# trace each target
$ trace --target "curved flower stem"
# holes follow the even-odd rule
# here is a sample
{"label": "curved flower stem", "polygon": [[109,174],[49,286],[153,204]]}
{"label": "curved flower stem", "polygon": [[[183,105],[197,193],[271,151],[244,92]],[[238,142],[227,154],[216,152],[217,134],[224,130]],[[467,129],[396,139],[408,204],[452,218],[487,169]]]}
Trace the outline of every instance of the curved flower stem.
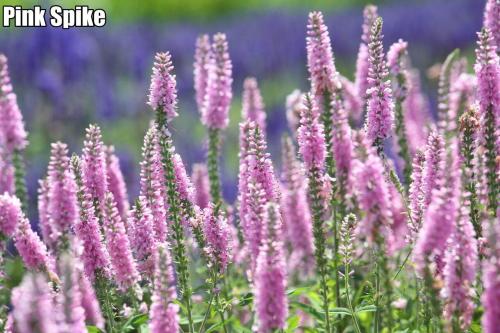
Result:
{"label": "curved flower stem", "polygon": [[354,310],[350,296],[349,279],[349,273],[350,269],[348,263],[346,263],[345,266],[345,282],[346,298],[351,314],[355,328],[357,333],[361,333],[361,330],[359,324],[357,320],[355,311]]}
{"label": "curved flower stem", "polygon": [[19,199],[21,203],[23,212],[27,214],[28,204],[28,198],[26,182],[25,177],[25,166],[23,158],[23,150],[15,149],[12,156],[13,160],[14,169],[15,187],[15,194]]}

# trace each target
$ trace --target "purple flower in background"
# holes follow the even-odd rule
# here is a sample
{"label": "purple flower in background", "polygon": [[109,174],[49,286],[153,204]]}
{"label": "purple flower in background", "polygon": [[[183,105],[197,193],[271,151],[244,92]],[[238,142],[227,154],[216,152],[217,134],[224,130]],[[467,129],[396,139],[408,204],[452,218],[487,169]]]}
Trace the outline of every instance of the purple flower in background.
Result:
{"label": "purple flower in background", "polygon": [[394,114],[392,96],[392,92],[389,79],[387,81],[388,71],[384,56],[382,38],[383,40],[382,29],[382,18],[377,18],[372,26],[371,35],[371,40],[369,46],[369,65],[367,98],[367,118],[366,122],[367,138],[370,140],[380,149],[383,141],[391,135],[394,119]]}
{"label": "purple flower in background", "polygon": [[209,184],[208,171],[206,165],[201,163],[196,163],[192,165],[192,173],[191,177],[195,190],[195,198],[194,203],[202,209],[206,208],[211,200]]}
{"label": "purple flower in background", "polygon": [[333,53],[331,47],[331,43],[328,29],[324,22],[323,15],[321,12],[311,12],[309,16],[306,41],[307,45],[307,60],[308,68],[311,80],[311,92],[314,98],[321,98],[326,93],[333,93],[337,86],[338,74],[335,67]]}
{"label": "purple flower in background", "polygon": [[108,189],[113,195],[115,199],[117,206],[119,212],[122,218],[126,218],[126,215],[129,209],[128,195],[125,181],[122,172],[120,168],[120,163],[118,157],[115,155],[113,146],[109,146],[105,148],[106,160],[106,170]]}
{"label": "purple flower in background", "polygon": [[21,150],[25,148],[27,144],[27,134],[25,130],[22,116],[17,103],[17,98],[13,90],[11,82],[7,62],[6,55],[0,54],[0,147],[4,147],[10,153],[16,150]]}
{"label": "purple flower in background", "polygon": [[428,134],[427,126],[431,119],[429,102],[426,96],[422,93],[421,89],[419,71],[412,69],[408,71],[408,88],[407,95],[403,103],[404,119],[410,151],[414,152],[422,148],[425,144]]}
{"label": "purple flower in background", "polygon": [[226,128],[229,122],[228,114],[232,98],[232,65],[228,50],[228,45],[225,34],[219,33],[213,36],[212,51],[212,57],[208,67],[208,79],[204,104],[202,110],[202,123],[209,128],[220,129]]}
{"label": "purple flower in background", "polygon": [[13,333],[55,332],[59,332],[59,327],[56,320],[60,314],[57,308],[54,309],[53,296],[48,283],[42,274],[37,274],[29,273],[25,275],[21,284],[12,291],[11,301],[13,306],[12,315],[14,328]]}
{"label": "purple flower in background", "polygon": [[169,247],[167,243],[160,243],[157,247],[155,258],[155,264],[154,287],[150,312],[150,322],[149,326],[152,333],[175,333],[179,332],[179,306],[174,303],[176,296],[176,288]]}
{"label": "purple flower in background", "polygon": [[211,205],[203,211],[204,219],[203,229],[207,245],[205,249],[208,258],[213,259],[213,264],[219,272],[224,272],[226,269],[232,255],[232,245],[231,232],[225,216],[221,214],[217,215],[214,215],[214,210],[213,205]]}
{"label": "purple flower in background", "polygon": [[319,112],[315,101],[309,93],[304,99],[303,103],[303,108],[301,113],[300,126],[298,130],[297,138],[299,145],[299,150],[304,162],[306,168],[310,170],[313,169],[323,170],[325,161],[326,153],[325,139],[323,131],[323,125],[319,121]]}
{"label": "purple flower in background", "polygon": [[484,17],[483,26],[489,29],[491,33],[492,37],[492,42],[493,42],[492,46],[496,47],[497,52],[500,52],[500,2],[497,0],[487,0],[484,13]]}
{"label": "purple flower in background", "polygon": [[76,187],[75,180],[70,168],[67,145],[60,142],[51,144],[51,156],[48,169],[48,173],[49,191],[48,195],[49,199],[48,212],[51,226],[54,238],[58,240],[67,237],[70,230],[75,224],[78,218],[78,212],[76,196]]}
{"label": "purple flower in background", "polygon": [[151,80],[150,91],[148,104],[155,110],[160,109],[165,113],[167,121],[170,121],[178,115],[176,111],[177,105],[177,86],[175,74],[173,74],[174,68],[171,59],[171,54],[167,52],[165,53],[156,53]]}
{"label": "purple flower in background", "polygon": [[268,203],[265,208],[265,212],[263,222],[263,240],[257,261],[257,265],[255,275],[255,306],[258,319],[258,331],[264,333],[271,332],[276,329],[284,329],[288,312],[288,301],[286,295],[287,278],[283,246],[282,227],[281,216],[279,206],[273,203]]}
{"label": "purple flower in background", "polygon": [[8,193],[3,193],[5,194],[0,194],[0,234],[8,238],[13,236],[17,229],[17,225],[23,216],[21,209],[21,204],[18,198],[14,196],[9,195]]}
{"label": "purple flower in background", "polygon": [[113,195],[108,191],[105,196],[104,226],[106,243],[110,257],[115,280],[122,291],[132,288],[138,280],[138,274],[135,262],[133,258],[129,240],[127,236],[124,223],[119,214]]}
{"label": "purple flower in background", "polygon": [[342,76],[340,77],[342,88],[342,94],[344,101],[344,107],[347,113],[347,117],[358,123],[359,123],[363,113],[363,101],[358,94],[354,83],[350,81],[346,78]]}
{"label": "purple flower in background", "polygon": [[243,120],[254,121],[265,134],[266,130],[266,115],[263,101],[261,93],[258,86],[257,79],[250,77],[246,78],[243,84],[243,94],[242,98],[243,102],[242,107],[242,116]]}
{"label": "purple flower in background", "polygon": [[196,95],[196,101],[199,111],[201,112],[206,94],[207,90],[209,65],[211,61],[212,55],[211,45],[209,36],[205,34],[198,37],[196,41],[195,55],[194,68],[194,87]]}

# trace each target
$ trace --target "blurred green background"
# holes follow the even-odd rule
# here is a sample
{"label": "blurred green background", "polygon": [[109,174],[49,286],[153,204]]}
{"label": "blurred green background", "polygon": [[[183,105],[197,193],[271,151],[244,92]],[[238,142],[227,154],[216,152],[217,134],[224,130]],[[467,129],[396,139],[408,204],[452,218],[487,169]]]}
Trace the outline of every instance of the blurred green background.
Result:
{"label": "blurred green background", "polygon": [[[6,1],[2,4],[21,5],[25,8],[37,4],[45,8],[56,3],[66,8],[79,5],[106,9],[108,21],[104,28],[76,28],[65,30],[58,28],[3,28],[0,32],[0,51],[8,56],[12,80],[30,135],[30,145],[27,152],[29,189],[32,201],[36,196],[37,180],[46,173],[50,142],[59,140],[67,142],[72,150],[79,153],[83,142],[84,129],[92,122],[100,123],[106,143],[115,145],[128,183],[131,198],[137,194],[138,168],[142,139],[152,114],[146,104],[151,68],[155,52],[169,50],[172,54],[177,76],[180,102],[179,117],[174,121],[176,145],[189,169],[192,163],[203,161],[205,153],[205,132],[195,106],[192,72],[195,38],[202,33],[227,32],[234,69],[234,97],[231,112],[231,124],[226,134],[223,158],[224,195],[231,201],[235,198],[236,188],[238,124],[241,110],[241,87],[245,77],[254,76],[259,80],[268,114],[269,145],[275,161],[279,162],[279,143],[282,133],[287,130],[284,108],[286,96],[297,88],[306,91],[308,87],[305,46],[305,35],[308,11],[322,9],[330,32],[338,71],[353,81],[357,51],[360,41],[363,6],[370,2],[358,0],[302,0],[234,1],[225,0],[71,1]],[[424,89],[428,92],[431,105],[435,105],[435,82],[427,76],[428,68],[442,61],[453,48],[460,48],[472,59],[476,36],[481,27],[484,0],[387,0],[371,2],[379,6],[379,13],[384,19],[385,49],[400,38],[407,40],[413,65],[421,70]]]}

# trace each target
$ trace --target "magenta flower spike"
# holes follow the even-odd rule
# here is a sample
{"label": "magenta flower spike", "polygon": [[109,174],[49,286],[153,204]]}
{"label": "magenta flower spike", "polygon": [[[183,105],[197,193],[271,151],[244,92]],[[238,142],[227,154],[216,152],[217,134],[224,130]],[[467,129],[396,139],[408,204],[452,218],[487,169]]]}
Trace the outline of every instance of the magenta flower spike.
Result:
{"label": "magenta flower spike", "polygon": [[359,96],[356,90],[355,84],[343,76],[340,76],[340,80],[342,87],[342,93],[344,100],[344,108],[346,111],[348,118],[353,120],[354,122],[359,123],[361,118],[363,114],[363,100]]}
{"label": "magenta flower spike", "polygon": [[124,291],[134,286],[138,280],[138,274],[135,262],[133,258],[129,240],[126,232],[124,223],[119,214],[113,195],[108,191],[105,196],[104,229],[107,248],[110,256],[114,277],[120,289]]}
{"label": "magenta flower spike", "polygon": [[307,181],[301,163],[297,160],[294,145],[291,139],[287,137],[283,140],[282,148],[283,152],[283,166],[282,177],[283,181],[282,190],[282,196],[281,200],[283,213],[283,229],[286,230],[288,242],[292,251],[290,259],[290,265],[293,269],[301,271],[301,273],[309,273],[314,266],[314,246],[313,242],[311,213],[307,199]]}
{"label": "magenta flower spike", "polygon": [[140,176],[140,195],[146,200],[146,206],[150,209],[153,216],[153,225],[157,242],[166,240],[167,231],[166,216],[167,212],[166,210],[167,206],[165,198],[166,196],[166,189],[164,185],[164,177],[156,129],[152,125],[145,136],[142,151],[142,158]]}
{"label": "magenta flower spike", "polygon": [[115,198],[118,210],[122,218],[126,218],[127,213],[129,209],[128,195],[126,185],[123,174],[120,168],[120,163],[118,157],[115,155],[113,146],[109,146],[105,148],[106,156],[106,170],[108,190],[112,193],[114,198]]}
{"label": "magenta flower spike", "polygon": [[202,209],[206,208],[211,200],[209,184],[208,171],[206,165],[201,163],[197,163],[192,165],[192,173],[191,177],[195,190],[194,203]]}
{"label": "magenta flower spike", "polygon": [[48,199],[49,203],[48,208],[48,213],[50,217],[50,222],[54,238],[58,242],[63,241],[67,238],[71,228],[74,226],[78,218],[78,210],[76,194],[76,186],[74,176],[70,169],[67,145],[60,142],[51,144],[51,156],[48,169],[48,176],[49,188]]}
{"label": "magenta flower spike", "polygon": [[2,173],[0,173],[0,193],[5,193],[5,192],[13,194],[15,190],[14,181],[14,177],[15,169],[10,157],[5,150],[0,147],[0,170],[2,170]]}
{"label": "magenta flower spike", "polygon": [[500,324],[500,278],[499,280],[500,272],[500,247],[497,241],[500,234],[500,228],[497,222],[496,226],[491,227],[490,238],[496,242],[492,244],[493,251],[490,258],[484,261],[483,270],[483,277],[484,291],[481,299],[484,309],[484,313],[482,319],[482,325],[485,333],[496,333]]}
{"label": "magenta flower spike", "polygon": [[480,129],[479,142],[484,148],[485,169],[487,182],[488,200],[487,206],[494,216],[496,216],[498,205],[498,196],[500,191],[498,183],[499,168],[498,159],[500,155],[500,65],[499,58],[496,52],[491,32],[487,29],[483,29],[479,34],[478,48],[476,51],[476,63],[474,67],[478,82],[478,88],[477,97],[479,104],[479,109]]}
{"label": "magenta flower spike", "polygon": [[483,26],[491,31],[492,39],[492,46],[495,47],[497,52],[500,52],[500,2],[497,0],[487,0],[484,13]]}
{"label": "magenta flower spike", "polygon": [[208,35],[205,34],[198,37],[196,41],[195,53],[194,70],[194,87],[196,95],[196,101],[199,111],[201,112],[206,94],[207,90],[208,83],[209,67],[211,61],[212,55],[212,51],[211,46],[210,39]]}
{"label": "magenta flower spike", "polygon": [[3,193],[5,194],[0,194],[0,233],[3,237],[8,238],[12,237],[15,233],[17,229],[19,221],[23,218],[23,214],[21,210],[21,203],[18,198],[7,193]]}
{"label": "magenta flower spike", "polygon": [[102,216],[103,205],[104,201],[104,196],[108,188],[107,187],[106,159],[101,131],[97,125],[90,125],[86,130],[86,135],[84,143],[83,154],[82,158],[83,176],[84,183],[92,199],[96,205],[96,213],[98,216]]}
{"label": "magenta flower spike", "polygon": [[409,189],[409,206],[411,214],[411,218],[409,228],[409,232],[407,240],[410,244],[414,242],[419,232],[423,216],[423,202],[424,198],[423,183],[423,170],[425,162],[425,154],[421,151],[417,151],[413,159],[412,168],[411,183]]}
{"label": "magenta flower spike", "polygon": [[23,150],[27,145],[27,133],[24,126],[23,118],[17,103],[17,98],[13,90],[10,78],[6,56],[0,53],[0,146],[3,146],[10,154],[15,150]]}
{"label": "magenta flower spike", "polygon": [[300,90],[297,89],[287,96],[286,101],[286,116],[289,128],[291,132],[292,132],[294,136],[297,130],[300,125],[300,114],[302,107],[304,96]]}
{"label": "magenta flower spike", "polygon": [[378,16],[377,7],[372,5],[367,5],[364,9],[363,16],[363,20],[361,42],[358,53],[356,64],[355,85],[357,94],[361,99],[365,100],[367,90],[369,86],[368,80],[369,64],[369,55],[368,46],[371,40],[370,35],[371,28],[373,24]]}
{"label": "magenta flower spike", "polygon": [[354,152],[354,148],[351,135],[351,128],[349,124],[347,114],[343,104],[332,100],[332,109],[334,110],[332,114],[332,122],[334,130],[332,132],[332,136],[333,156],[335,160],[336,176],[341,186],[343,192],[349,192],[350,178],[350,173]]}
{"label": "magenta flower spike", "polygon": [[28,269],[51,272],[51,258],[50,258],[46,247],[39,237],[31,228],[30,221],[21,214],[18,223],[18,228],[14,238],[14,244],[25,265]]}
{"label": "magenta flower spike", "polygon": [[154,288],[152,298],[152,304],[150,310],[150,320],[149,327],[152,333],[175,333],[180,332],[179,325],[179,306],[174,303],[176,296],[176,291],[175,282],[170,254],[170,250],[167,243],[160,243],[157,247],[155,258],[155,269]]}
{"label": "magenta flower spike", "polygon": [[77,265],[77,279],[76,283],[79,287],[81,295],[81,305],[84,311],[85,315],[85,320],[88,325],[92,325],[104,330],[104,319],[102,315],[98,300],[94,289],[90,281],[84,273],[81,267]]}
{"label": "magenta flower spike", "polygon": [[459,201],[461,192],[460,179],[461,175],[460,168],[460,162],[456,145],[454,144],[449,152],[446,164],[447,168],[447,173],[442,177],[437,180],[437,185],[432,191],[432,201],[425,212],[422,228],[418,236],[414,252],[414,258],[418,271],[423,272],[425,267],[431,265],[436,260],[436,273],[441,274],[444,264],[443,260],[448,239],[454,230],[455,222],[459,215]]}
{"label": "magenta flower spike", "polygon": [[82,244],[83,250],[80,256],[83,263],[86,276],[92,281],[96,279],[96,274],[100,274],[104,277],[109,277],[109,270],[110,262],[109,255],[106,248],[103,243],[103,238],[98,218],[95,213],[95,209],[92,198],[87,188],[83,182],[81,160],[75,155],[71,160],[71,165],[77,186],[77,194],[79,210],[79,218],[74,228],[75,233]]}
{"label": "magenta flower spike", "polygon": [[13,308],[12,312],[13,324],[13,333],[57,332],[60,332],[60,328],[56,320],[60,315],[58,308],[54,306],[53,300],[53,296],[48,283],[42,274],[38,274],[28,273],[23,279],[20,285],[12,291],[11,301]]}
{"label": "magenta flower spike", "polygon": [[204,250],[208,258],[214,261],[211,264],[220,272],[224,272],[232,256],[232,245],[231,232],[225,216],[221,214],[217,215],[214,215],[214,208],[212,204],[204,210],[203,214],[204,216],[204,220],[203,229],[207,245]]}
{"label": "magenta flower spike", "polygon": [[323,170],[324,168],[326,153],[325,136],[324,138],[323,126],[319,121],[319,112],[315,101],[309,93],[304,99],[303,103],[303,108],[301,114],[300,126],[298,130],[297,138],[299,145],[299,151],[303,159],[305,167],[309,170],[314,169],[319,170]]}
{"label": "magenta flower spike", "polygon": [[48,210],[49,208],[49,183],[48,178],[42,179],[44,180],[39,180],[38,197],[38,208],[39,224],[43,240],[46,245],[50,248],[54,247],[53,233],[51,223],[50,215]]}
{"label": "magenta flower spike", "polygon": [[469,328],[475,307],[473,296],[474,290],[473,288],[475,281],[478,263],[478,248],[475,234],[473,226],[469,218],[469,210],[467,206],[462,206],[457,220],[455,229],[452,233],[447,251],[445,256],[444,281],[444,287],[442,291],[442,295],[445,299],[444,316],[450,322],[458,317],[461,329],[466,330]]}
{"label": "magenta flower spike", "polygon": [[131,231],[131,244],[137,263],[138,270],[143,276],[143,278],[148,279],[152,277],[154,273],[154,254],[156,243],[153,224],[153,217],[144,197],[140,197],[136,202],[129,216],[129,224]]}
{"label": "magenta flower spike", "polygon": [[176,153],[173,156],[174,171],[175,173],[176,185],[180,200],[183,201],[194,202],[194,189],[190,179],[186,171],[184,164],[180,155]]}
{"label": "magenta flower spike", "polygon": [[423,204],[423,211],[425,211],[431,202],[434,193],[434,189],[438,189],[441,184],[440,181],[444,176],[444,166],[445,160],[444,141],[441,135],[433,131],[429,135],[425,152],[423,169],[422,172],[422,180]]}
{"label": "magenta flower spike", "polygon": [[66,253],[59,260],[59,270],[61,277],[61,288],[60,292],[57,296],[57,304],[60,309],[61,316],[59,326],[60,324],[60,332],[86,333],[87,331],[85,323],[85,311],[82,305],[82,294],[78,282],[77,265],[76,260]]}
{"label": "magenta flower spike", "polygon": [[232,65],[228,50],[228,45],[225,34],[219,33],[213,36],[213,42],[211,47],[212,51],[212,57],[208,66],[208,79],[205,98],[202,110],[202,121],[205,126],[212,129],[222,129],[226,128],[229,122],[229,110],[232,98]]}
{"label": "magenta flower spike", "polygon": [[376,242],[378,235],[390,236],[389,227],[393,218],[392,214],[390,198],[390,191],[384,175],[384,168],[382,162],[379,157],[371,152],[364,163],[356,159],[353,171],[353,176],[355,193],[360,207],[365,213],[364,218],[360,221],[358,226],[360,234],[366,236],[370,243]]}
{"label": "magenta flower spike", "polygon": [[174,119],[178,115],[176,110],[177,106],[177,96],[176,77],[173,73],[174,69],[172,62],[170,53],[156,53],[151,80],[149,99],[148,103],[154,111],[161,109],[165,114],[165,118],[168,122]]}
{"label": "magenta flower spike", "polygon": [[265,134],[266,130],[266,115],[262,96],[258,86],[257,79],[250,77],[246,78],[243,84],[243,95],[242,116],[244,120],[254,121]]}
{"label": "magenta flower spike", "polygon": [[257,265],[255,275],[254,296],[255,294],[255,306],[257,315],[258,331],[264,333],[271,332],[276,329],[283,329],[286,324],[286,320],[288,313],[288,301],[286,295],[287,278],[283,246],[281,216],[279,206],[273,203],[268,203],[265,208],[265,212],[263,222],[263,240],[257,261]]}
{"label": "magenta flower spike", "polygon": [[333,53],[331,47],[331,42],[327,26],[325,24],[322,12],[310,12],[308,21],[306,42],[307,46],[307,61],[311,84],[311,92],[314,98],[323,98],[325,93],[333,93],[339,85],[338,80],[338,74],[335,67]]}
{"label": "magenta flower spike", "polygon": [[240,211],[240,219],[242,216],[242,225],[245,244],[250,256],[250,267],[249,276],[252,280],[254,274],[262,240],[262,222],[265,210],[266,198],[266,194],[259,182],[249,182],[247,190],[248,192],[246,198],[248,200],[247,205],[247,209],[244,216]]}
{"label": "magenta flower spike", "polygon": [[379,153],[382,149],[382,142],[391,135],[394,119],[394,106],[392,98],[392,91],[389,80],[387,80],[388,72],[386,61],[384,59],[382,27],[383,22],[381,18],[377,18],[372,26],[370,43],[368,47],[369,53],[369,64],[368,81],[369,87],[367,91],[367,118],[365,127],[367,132],[367,138],[372,141],[375,146],[377,146]]}

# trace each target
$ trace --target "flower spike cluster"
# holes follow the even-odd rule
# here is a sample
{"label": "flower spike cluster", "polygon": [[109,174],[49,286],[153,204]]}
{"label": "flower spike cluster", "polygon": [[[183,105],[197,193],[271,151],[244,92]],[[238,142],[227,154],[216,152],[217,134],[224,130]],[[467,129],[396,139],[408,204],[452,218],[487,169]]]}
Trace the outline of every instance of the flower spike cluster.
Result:
{"label": "flower spike cluster", "polygon": [[119,213],[124,219],[129,209],[128,196],[125,180],[124,176],[120,168],[120,163],[118,157],[115,155],[113,146],[109,146],[105,148],[106,158],[106,170],[108,190],[112,193],[115,199]]}
{"label": "flower spike cluster", "polygon": [[203,228],[207,245],[205,249],[208,258],[213,258],[213,265],[221,272],[225,271],[232,255],[231,253],[232,249],[231,231],[224,215],[220,214],[216,216],[214,213],[213,205],[211,205],[203,211],[204,218],[204,223]]}
{"label": "flower spike cluster", "polygon": [[247,120],[256,122],[260,129],[265,133],[266,127],[266,115],[265,111],[262,97],[258,85],[257,81],[254,77],[246,78],[243,84],[243,99],[242,112],[243,120]]}
{"label": "flower spike cluster", "polygon": [[323,131],[323,125],[319,123],[319,113],[315,101],[309,93],[304,99],[302,112],[300,121],[301,125],[298,130],[297,141],[298,139],[300,153],[303,159],[306,169],[312,169],[323,170],[325,161],[326,153],[325,139]]}
{"label": "flower spike cluster", "polygon": [[199,111],[202,110],[204,101],[206,94],[208,82],[208,75],[209,65],[211,60],[212,54],[210,39],[208,35],[205,34],[198,37],[196,41],[195,53],[194,70],[194,87],[196,95],[196,101]]}
{"label": "flower spike cluster", "polygon": [[361,43],[359,48],[356,65],[356,76],[355,85],[358,96],[359,96],[364,100],[366,96],[366,92],[368,88],[369,57],[368,45],[369,45],[371,40],[370,35],[371,28],[375,20],[378,16],[377,11],[377,7],[372,5],[368,5],[364,8],[363,15],[363,19]]}
{"label": "flower spike cluster", "polygon": [[210,193],[208,174],[207,168],[205,164],[197,163],[192,165],[192,173],[191,177],[195,190],[195,194],[194,203],[202,209],[206,208],[211,200]]}
{"label": "flower spike cluster", "polygon": [[213,36],[212,51],[212,58],[209,63],[208,68],[208,79],[205,98],[202,110],[202,123],[209,128],[216,129],[222,129],[226,128],[229,122],[228,114],[232,98],[232,65],[228,51],[228,45],[225,34],[219,33]]}
{"label": "flower spike cluster", "polygon": [[22,217],[21,203],[17,197],[12,196],[7,193],[3,193],[5,194],[0,194],[0,235],[4,237],[9,238],[13,236],[17,229],[17,226]]}
{"label": "flower spike cluster", "polygon": [[102,209],[104,200],[104,196],[107,190],[107,176],[106,159],[101,131],[99,127],[95,125],[90,125],[86,130],[86,135],[84,143],[82,162],[83,179],[86,187],[96,207],[96,214],[102,217]]}
{"label": "flower spike cluster", "polygon": [[130,221],[128,224],[131,230],[128,232],[131,236],[131,246],[138,264],[137,264],[139,272],[146,278],[152,276],[154,272],[154,254],[156,243],[153,225],[153,217],[150,210],[147,206],[146,201],[144,197],[140,197],[136,202],[129,216]]}
{"label": "flower spike cluster", "polygon": [[484,13],[484,17],[483,26],[489,29],[491,33],[492,37],[492,45],[496,47],[497,52],[500,52],[500,2],[497,0],[487,0]]}
{"label": "flower spike cluster", "polygon": [[173,72],[174,68],[171,59],[171,54],[167,52],[165,53],[157,53],[155,56],[155,60],[153,68],[153,73],[151,77],[151,81],[149,99],[148,103],[153,110],[160,110],[165,113],[167,122],[173,120],[178,115],[176,110],[177,106],[177,91],[175,75]]}

